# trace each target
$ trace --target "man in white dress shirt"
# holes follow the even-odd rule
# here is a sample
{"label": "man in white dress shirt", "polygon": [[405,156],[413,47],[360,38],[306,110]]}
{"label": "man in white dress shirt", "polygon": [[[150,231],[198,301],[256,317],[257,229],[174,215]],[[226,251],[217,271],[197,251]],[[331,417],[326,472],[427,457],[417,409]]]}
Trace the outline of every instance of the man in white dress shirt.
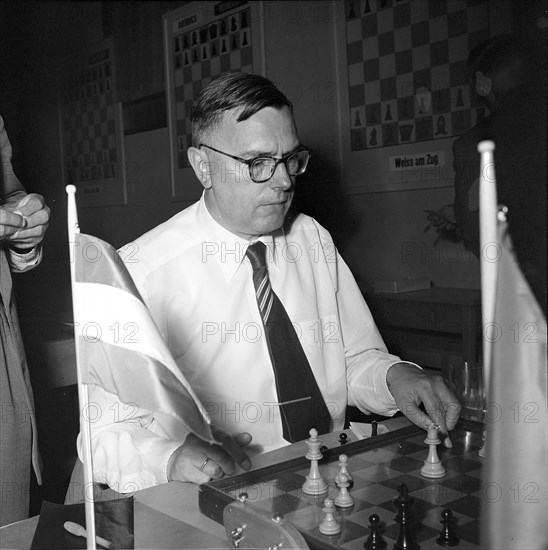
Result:
{"label": "man in white dress shirt", "polygon": [[[335,247],[330,234],[311,217],[290,211],[297,175],[305,171],[310,153],[299,141],[290,101],[268,80],[257,75],[233,74],[220,77],[204,88],[194,102],[192,113],[193,143],[187,156],[204,190],[201,200],[136,240],[124,261],[174,358],[220,431],[221,445],[209,445],[190,433],[184,442],[168,440],[153,411],[138,410],[128,422],[109,423],[106,416],[93,426],[94,479],[124,492],[172,480],[200,483],[234,472],[237,464],[247,470],[253,455],[289,444],[284,438],[274,372],[255,293],[252,267],[245,253],[250,244],[260,239],[267,247],[266,261],[271,284],[292,322],[331,417],[331,430],[342,430],[347,403],[365,411],[389,416],[400,410],[422,428],[434,420],[445,434],[454,427],[461,407],[440,378],[429,376],[417,366],[388,353],[354,278]],[[95,386],[89,399],[107,410],[117,398]],[[422,402],[428,415],[418,408]]]}

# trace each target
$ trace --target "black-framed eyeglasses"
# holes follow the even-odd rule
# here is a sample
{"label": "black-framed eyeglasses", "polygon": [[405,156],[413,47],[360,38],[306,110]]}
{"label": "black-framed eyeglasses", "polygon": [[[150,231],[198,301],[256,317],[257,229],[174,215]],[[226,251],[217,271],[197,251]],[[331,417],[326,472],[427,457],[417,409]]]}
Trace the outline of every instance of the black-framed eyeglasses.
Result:
{"label": "black-framed eyeglasses", "polygon": [[306,170],[311,153],[309,149],[303,146],[296,151],[291,152],[279,158],[265,156],[263,157],[256,157],[252,159],[246,159],[229,154],[202,143],[198,147],[205,147],[216,152],[229,157],[237,161],[247,165],[251,180],[256,183],[262,183],[268,181],[273,175],[279,164],[283,163],[289,176],[297,176],[303,174]]}

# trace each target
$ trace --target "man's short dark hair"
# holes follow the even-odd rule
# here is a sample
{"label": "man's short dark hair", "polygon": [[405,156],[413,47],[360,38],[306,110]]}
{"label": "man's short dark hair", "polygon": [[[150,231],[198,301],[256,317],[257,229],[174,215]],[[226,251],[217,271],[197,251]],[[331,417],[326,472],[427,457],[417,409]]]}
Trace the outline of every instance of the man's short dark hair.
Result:
{"label": "man's short dark hair", "polygon": [[531,76],[532,70],[532,52],[528,44],[511,35],[496,35],[475,47],[469,54],[467,61],[468,69],[471,77],[479,70],[484,74],[489,76],[508,68],[514,66],[519,70],[523,78],[527,78]]}
{"label": "man's short dark hair", "polygon": [[268,79],[259,75],[247,73],[230,73],[218,77],[202,88],[192,105],[191,112],[192,142],[195,147],[203,141],[204,137],[213,127],[219,123],[226,112],[235,109],[242,109],[237,119],[238,122],[246,120],[265,107],[281,108],[286,107],[293,113],[293,107],[291,101]]}

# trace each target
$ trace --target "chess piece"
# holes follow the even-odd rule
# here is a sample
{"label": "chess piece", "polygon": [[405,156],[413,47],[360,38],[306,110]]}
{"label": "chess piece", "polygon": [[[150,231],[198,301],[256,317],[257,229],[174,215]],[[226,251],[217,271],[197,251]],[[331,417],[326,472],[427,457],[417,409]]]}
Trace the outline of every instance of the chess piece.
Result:
{"label": "chess piece", "polygon": [[319,469],[318,462],[323,456],[320,450],[322,443],[318,438],[318,434],[316,429],[312,428],[310,431],[310,438],[305,441],[308,447],[306,458],[311,461],[310,473],[307,476],[302,488],[304,493],[311,495],[317,495],[325,493],[328,489],[328,486],[322,477]]}
{"label": "chess piece", "polygon": [[363,546],[365,550],[383,550],[387,545],[380,532],[380,524],[379,526],[380,519],[377,514],[373,514],[369,517],[370,527],[370,533],[367,539],[364,543]]}
{"label": "chess piece", "polygon": [[484,429],[482,439],[482,445],[478,452],[478,454],[481,458],[485,458],[486,454],[486,432]]}
{"label": "chess piece", "polygon": [[371,423],[371,435],[372,437],[377,436],[378,432],[378,423],[376,420],[372,420]]}
{"label": "chess piece", "polygon": [[339,460],[338,464],[340,469],[336,477],[335,478],[335,482],[337,483],[340,475],[343,474],[347,477],[349,482],[351,483],[353,482],[353,478],[351,474],[349,473],[348,468],[348,456],[344,454],[340,454],[342,455],[339,455]]}
{"label": "chess piece", "polygon": [[346,433],[345,432],[341,432],[339,436],[339,441],[341,445],[344,445],[347,441],[348,437]]}
{"label": "chess piece", "polygon": [[326,514],[319,526],[319,530],[321,534],[328,535],[335,535],[341,532],[341,527],[337,520],[335,516],[335,507],[332,499],[326,498],[324,502],[323,512]]}
{"label": "chess piece", "polygon": [[410,518],[411,520],[410,509],[414,500],[408,493],[407,485],[403,484],[398,487],[399,495],[394,500],[397,510],[395,521],[400,524],[400,531],[398,537],[394,546],[394,550],[419,550],[419,547],[415,540],[411,527]]}
{"label": "chess piece", "polygon": [[459,544],[460,540],[456,535],[453,530],[453,522],[452,513],[449,509],[444,509],[441,515],[441,522],[443,526],[439,536],[436,540],[437,544],[441,546],[451,547]]}
{"label": "chess piece", "polygon": [[349,494],[348,488],[350,484],[348,476],[343,473],[338,475],[336,481],[339,491],[337,495],[334,500],[334,504],[339,507],[345,508],[349,508],[354,505],[354,501],[353,497]]}
{"label": "chess piece", "polygon": [[440,478],[446,475],[446,471],[439,458],[437,452],[437,445],[441,443],[439,436],[439,425],[432,423],[427,427],[427,437],[424,442],[429,445],[429,450],[428,455],[421,470],[421,475],[424,477],[433,479]]}
{"label": "chess piece", "polygon": [[397,487],[398,491],[398,496],[393,500],[396,507],[398,513],[395,519],[398,523],[401,510],[405,507],[405,512],[408,513],[414,501],[414,500],[409,494],[407,485],[403,483]]}

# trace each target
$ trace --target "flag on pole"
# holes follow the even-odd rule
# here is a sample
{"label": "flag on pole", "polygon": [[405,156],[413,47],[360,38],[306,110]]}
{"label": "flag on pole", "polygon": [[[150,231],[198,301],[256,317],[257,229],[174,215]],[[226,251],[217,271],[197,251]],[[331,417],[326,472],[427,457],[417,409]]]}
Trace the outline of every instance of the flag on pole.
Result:
{"label": "flag on pole", "polygon": [[76,338],[79,340],[78,359],[82,367],[82,383],[100,385],[105,390],[118,396],[123,402],[136,404],[153,412],[156,418],[162,416],[167,420],[161,424],[175,441],[190,430],[206,441],[213,442],[208,415],[172,357],[120,256],[111,245],[97,238],[81,233],[76,233],[74,242],[75,280],[73,294],[78,308],[74,316]]}
{"label": "flag on pole", "polygon": [[[76,187],[69,184],[66,189],[68,197],[67,212],[77,372],[82,442],[84,483],[86,487],[92,486],[93,476],[91,445],[91,419],[84,413],[89,405],[89,385],[94,384],[117,396],[126,403],[134,403],[152,412],[159,420],[163,418],[162,427],[172,439],[182,441],[189,429],[207,442],[214,443],[209,417],[172,357],[122,260],[114,248],[102,240],[80,233],[75,199]],[[96,549],[95,506],[92,490],[85,500],[87,550]]]}
{"label": "flag on pole", "polygon": [[[508,549],[533,550],[545,550],[548,546],[547,496],[548,434],[547,377],[547,326],[545,317],[517,263],[503,210],[496,211],[491,204],[487,209],[491,218],[482,220],[493,225],[494,240],[490,243],[498,252],[498,257],[486,268],[497,268],[491,291],[495,301],[488,308],[492,313],[486,344],[490,347],[489,364],[485,364],[489,382],[485,422],[487,428],[485,462],[483,470],[482,497],[482,547],[492,550]],[[484,217],[485,211],[480,203],[480,215]],[[482,256],[482,271],[487,261]],[[482,303],[488,296],[482,296]]]}

